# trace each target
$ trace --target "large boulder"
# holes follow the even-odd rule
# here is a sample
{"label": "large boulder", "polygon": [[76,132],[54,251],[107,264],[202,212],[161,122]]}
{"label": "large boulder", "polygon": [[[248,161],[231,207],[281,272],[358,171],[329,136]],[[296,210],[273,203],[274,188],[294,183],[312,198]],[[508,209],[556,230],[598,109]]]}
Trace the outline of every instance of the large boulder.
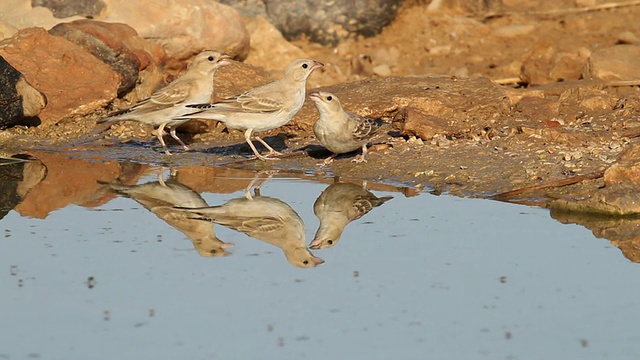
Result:
{"label": "large boulder", "polygon": [[106,22],[126,23],[132,26],[141,37],[148,39],[163,47],[170,59],[174,59],[173,65],[180,67],[182,61],[203,50],[208,49],[224,52],[238,59],[245,59],[249,49],[249,35],[239,14],[231,7],[209,0],[154,0],[146,1],[114,0],[66,1],[34,0],[32,5],[32,0],[3,0],[0,4],[0,19],[16,28],[41,27],[49,29],[59,23],[89,18]]}
{"label": "large boulder", "polygon": [[46,97],[41,93],[30,85],[23,75],[4,59],[0,55],[0,105],[0,129],[14,126],[25,123],[26,118],[36,117],[46,105]]}
{"label": "large boulder", "polygon": [[252,17],[259,15],[265,17],[278,28],[287,39],[295,39],[305,35],[312,40],[324,44],[335,44],[342,40],[359,35],[369,37],[377,34],[395,18],[402,1],[394,0],[302,0],[298,1],[276,0],[253,1],[241,0],[221,0],[222,3],[228,4],[236,8],[245,16]]}
{"label": "large boulder", "polygon": [[85,115],[105,106],[116,97],[118,88],[121,81],[120,76],[106,64],[91,54],[81,49],[76,45],[60,37],[52,35],[42,28],[31,28],[21,30],[13,37],[0,41],[0,55],[24,76],[28,83],[46,96],[48,103],[46,107],[38,116],[43,123],[55,123],[65,118],[75,115]]}

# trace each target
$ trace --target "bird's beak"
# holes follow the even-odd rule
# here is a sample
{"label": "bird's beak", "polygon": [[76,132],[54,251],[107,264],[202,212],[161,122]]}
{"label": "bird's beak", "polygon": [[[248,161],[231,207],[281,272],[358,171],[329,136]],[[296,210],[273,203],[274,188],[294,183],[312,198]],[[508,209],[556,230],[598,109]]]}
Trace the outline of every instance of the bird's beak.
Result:
{"label": "bird's beak", "polygon": [[317,61],[314,60],[314,62],[311,68],[311,72],[312,71],[319,68],[324,66],[325,65],[321,62]]}
{"label": "bird's beak", "polygon": [[315,265],[319,265],[324,263],[324,260],[321,259],[317,257],[313,256],[312,255],[311,260]]}
{"label": "bird's beak", "polygon": [[317,238],[316,238],[309,244],[309,248],[312,249],[316,250],[321,248],[321,243],[322,243],[321,239]]}
{"label": "bird's beak", "polygon": [[319,93],[318,92],[314,92],[310,94],[309,93],[309,97],[312,101],[317,103],[321,101],[321,98]]}
{"label": "bird's beak", "polygon": [[232,58],[229,56],[225,54],[222,54],[219,59],[218,62],[221,66],[228,65],[232,64],[231,63]]}

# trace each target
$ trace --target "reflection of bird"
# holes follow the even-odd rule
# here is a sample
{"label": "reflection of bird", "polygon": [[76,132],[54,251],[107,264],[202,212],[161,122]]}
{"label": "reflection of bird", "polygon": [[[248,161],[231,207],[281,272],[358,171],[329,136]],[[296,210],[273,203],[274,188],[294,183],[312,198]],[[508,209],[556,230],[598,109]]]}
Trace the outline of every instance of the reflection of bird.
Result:
{"label": "reflection of bird", "polygon": [[313,249],[317,249],[330,247],[336,244],[339,240],[346,225],[366,214],[374,208],[379,206],[393,197],[383,197],[379,198],[364,188],[355,184],[338,182],[331,185],[325,189],[314,203],[314,212],[320,221],[319,227],[309,247]]}
{"label": "reflection of bird", "polygon": [[282,201],[271,197],[261,196],[256,188],[254,197],[250,193],[250,189],[255,183],[255,178],[245,192],[245,197],[233,199],[219,206],[192,208],[183,208],[178,209],[189,213],[196,219],[204,220],[225,226],[276,246],[283,250],[286,258],[292,265],[299,267],[314,267],[325,262],[315,256],[307,249],[305,241],[305,227],[302,219],[289,205]]}
{"label": "reflection of bird", "polygon": [[310,97],[315,104],[318,110],[320,115],[319,119],[315,122],[313,130],[316,136],[323,146],[334,153],[323,162],[322,166],[328,165],[337,154],[346,153],[362,147],[362,156],[352,160],[355,162],[366,162],[367,144],[369,140],[377,131],[380,127],[382,123],[380,119],[372,119],[364,117],[354,113],[344,111],[339,99],[334,95],[327,92],[320,91],[311,94]]}
{"label": "reflection of bird", "polygon": [[[307,79],[314,70],[323,66],[320,62],[308,59],[298,59],[290,63],[285,70],[282,78],[267,84],[247,91],[237,96],[210,104],[200,104],[196,103],[186,106],[194,110],[176,117],[180,119],[192,119],[192,118],[217,120],[224,123],[229,128],[245,130],[245,139],[257,157],[262,160],[267,160],[256,149],[251,140],[252,133],[274,129],[286,125],[301,108],[305,100],[306,86]],[[281,155],[256,135],[255,138],[269,150],[269,155]]]}
{"label": "reflection of bird", "polygon": [[223,242],[216,237],[213,226],[208,223],[193,219],[182,211],[175,210],[174,206],[195,207],[202,207],[208,205],[200,195],[190,188],[178,182],[173,176],[165,181],[159,176],[158,180],[138,185],[125,185],[114,183],[106,183],[110,188],[118,193],[134,200],[176,229],[185,234],[193,243],[194,247],[201,256],[222,256],[227,254],[226,250],[231,244]]}
{"label": "reflection of bird", "polygon": [[165,87],[155,92],[148,98],[126,109],[118,111],[106,118],[100,119],[98,123],[126,120],[132,120],[158,127],[157,136],[167,155],[171,155],[163,139],[164,130],[165,126],[171,127],[170,134],[177,141],[188,151],[188,148],[175,132],[175,127],[190,120],[188,119],[177,120],[172,118],[184,112],[183,104],[206,102],[210,101],[214,88],[213,76],[220,66],[228,64],[229,57],[213,51],[204,51],[197,55],[189,67],[186,73]]}

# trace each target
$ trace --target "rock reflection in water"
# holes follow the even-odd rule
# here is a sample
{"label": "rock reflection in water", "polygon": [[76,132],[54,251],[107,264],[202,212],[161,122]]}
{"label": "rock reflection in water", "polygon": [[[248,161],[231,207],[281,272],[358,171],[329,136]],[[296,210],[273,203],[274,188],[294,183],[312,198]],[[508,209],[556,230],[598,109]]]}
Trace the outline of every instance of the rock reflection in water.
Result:
{"label": "rock reflection in water", "polygon": [[640,218],[624,217],[616,217],[596,216],[583,213],[575,213],[563,211],[551,210],[551,217],[562,223],[567,224],[573,223],[583,226],[591,230],[596,237],[607,239],[615,246],[619,248],[624,256],[631,261],[636,263],[640,263]]}
{"label": "rock reflection in water", "polygon": [[379,198],[366,189],[366,185],[360,186],[350,183],[346,183],[336,182],[325,189],[316,200],[313,207],[314,213],[318,217],[320,224],[312,241],[309,246],[313,249],[327,248],[335,245],[340,239],[344,229],[349,223],[360,218],[369,212],[374,208],[379,206],[394,197],[387,196]]}
{"label": "rock reflection in water", "polygon": [[[310,268],[325,262],[312,254],[306,246],[305,227],[303,220],[289,205],[278,199],[261,195],[259,189],[272,175],[256,184],[261,174],[259,172],[253,180],[245,190],[245,196],[229,200],[224,205],[194,208],[182,207],[177,209],[191,215],[193,219],[197,219],[222,225],[245,234],[256,239],[264,241],[282,249],[288,262],[297,267]],[[255,185],[254,196],[251,195],[251,189]]]}
{"label": "rock reflection in water", "polygon": [[8,212],[15,208],[18,204],[22,202],[32,188],[42,181],[46,176],[47,170],[42,162],[27,155],[20,154],[0,158],[0,219],[4,218]]}
{"label": "rock reflection in water", "polygon": [[208,207],[206,202],[196,191],[178,182],[173,171],[166,182],[162,176],[162,169],[158,169],[158,180],[136,185],[127,185],[116,182],[102,183],[119,194],[132,199],[179,231],[185,234],[192,242],[194,247],[201,256],[223,256],[229,254],[226,250],[231,244],[222,241],[216,237],[212,224],[194,219],[187,213],[175,209],[175,207]]}

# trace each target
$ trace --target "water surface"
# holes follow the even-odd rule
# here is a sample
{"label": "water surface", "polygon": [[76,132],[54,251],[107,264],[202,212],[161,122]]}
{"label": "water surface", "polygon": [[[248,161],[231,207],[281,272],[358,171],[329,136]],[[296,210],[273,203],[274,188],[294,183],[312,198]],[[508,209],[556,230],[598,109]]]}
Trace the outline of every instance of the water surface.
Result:
{"label": "water surface", "polygon": [[[424,194],[408,197],[388,186],[367,183],[366,189],[377,197],[394,197],[345,226],[341,237],[331,248],[305,249],[325,263],[309,268],[297,267],[288,260],[279,240],[263,241],[221,225],[180,228],[178,215],[170,215],[169,206],[154,205],[113,190],[113,184],[124,186],[151,184],[160,189],[176,183],[212,207],[245,197],[245,189],[256,173],[214,168],[177,168],[173,179],[165,169],[159,181],[156,168],[145,164],[86,162],[87,175],[64,173],[70,164],[47,163],[47,173],[36,181],[24,175],[0,224],[4,236],[0,244],[0,322],[5,325],[0,340],[0,359],[355,359],[636,359],[640,356],[639,313],[634,309],[640,301],[640,268],[611,243],[581,226],[556,222],[545,209],[483,200]],[[304,221],[304,244],[310,244],[320,223],[314,212],[314,202],[335,180],[313,181],[279,173],[262,185],[259,194],[285,203]]]}

